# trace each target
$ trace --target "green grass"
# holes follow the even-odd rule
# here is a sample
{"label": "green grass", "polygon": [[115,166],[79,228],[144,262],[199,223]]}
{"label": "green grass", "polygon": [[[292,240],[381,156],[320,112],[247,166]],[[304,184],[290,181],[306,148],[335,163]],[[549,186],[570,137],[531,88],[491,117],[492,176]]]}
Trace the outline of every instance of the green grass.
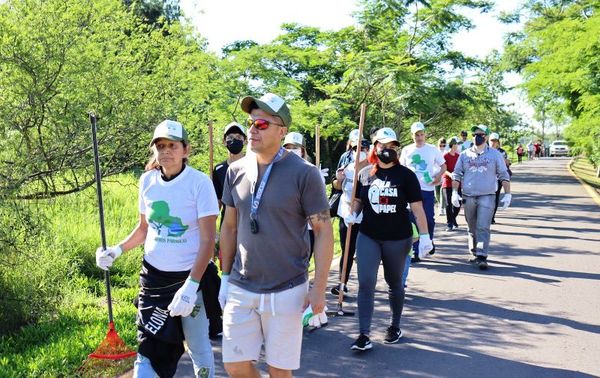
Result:
{"label": "green grass", "polygon": [[[43,377],[72,376],[88,355],[96,349],[107,332],[108,316],[102,271],[95,266],[95,249],[101,244],[96,193],[94,187],[73,195],[32,203],[49,221],[49,232],[40,248],[46,251],[40,258],[60,257],[59,261],[67,266],[64,276],[58,278],[52,283],[61,286],[60,302],[55,312],[44,314],[36,324],[26,325],[16,332],[0,336],[0,376],[14,377],[29,376]],[[119,334],[131,348],[135,348],[136,342],[135,316],[136,310],[131,301],[136,295],[141,252],[139,248],[124,255],[111,271],[114,319]],[[123,175],[103,182],[106,232],[108,245],[112,245],[126,236],[137,222],[137,178],[132,175]],[[32,284],[38,284],[33,276]]]}
{"label": "green grass", "polygon": [[[0,377],[15,377],[32,376],[41,377],[74,376],[77,370],[86,359],[88,354],[93,352],[106,335],[108,319],[103,274],[95,265],[94,251],[100,244],[99,218],[95,188],[90,189],[73,195],[32,203],[49,221],[49,233],[40,249],[46,252],[38,258],[51,259],[55,256],[60,256],[56,263],[66,266],[61,270],[65,274],[53,279],[62,287],[57,310],[46,314],[35,324],[27,325],[15,332],[0,336]],[[114,320],[119,334],[130,348],[136,349],[135,307],[131,304],[137,292],[139,271],[142,249],[138,248],[123,255],[111,270]],[[108,246],[121,240],[131,231],[137,222],[137,178],[133,175],[123,175],[103,181],[106,235]],[[338,224],[338,217],[333,222],[334,240],[334,255],[340,255]],[[113,376],[124,370],[113,371]],[[310,269],[315,269],[312,259]],[[40,286],[45,283],[34,282]]]}
{"label": "green grass", "polygon": [[596,174],[596,170],[588,159],[584,157],[578,157],[572,162],[571,168],[576,175],[578,177],[585,182],[594,188],[598,191],[600,191],[600,178]]}

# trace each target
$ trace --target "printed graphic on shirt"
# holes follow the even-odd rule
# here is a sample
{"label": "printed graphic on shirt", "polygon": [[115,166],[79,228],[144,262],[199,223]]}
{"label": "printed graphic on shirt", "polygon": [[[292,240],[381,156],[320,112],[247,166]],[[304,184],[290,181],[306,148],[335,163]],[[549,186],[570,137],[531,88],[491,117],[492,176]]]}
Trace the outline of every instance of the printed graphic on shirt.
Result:
{"label": "printed graphic on shirt", "polygon": [[[163,241],[158,238],[172,237],[178,238],[182,236],[189,227],[189,225],[184,225],[179,217],[174,217],[169,214],[170,210],[167,202],[163,201],[157,201],[152,203],[147,214],[148,223],[156,230],[159,236],[156,241]],[[179,242],[183,242],[186,240],[181,240]]]}
{"label": "printed graphic on shirt", "polygon": [[373,211],[378,214],[385,213],[385,214],[396,213],[396,207],[395,200],[391,200],[391,198],[398,198],[398,191],[397,187],[390,187],[390,182],[377,179],[372,182],[368,192],[368,197]]}
{"label": "printed graphic on shirt", "polygon": [[471,172],[484,172],[488,170],[488,166],[490,163],[489,159],[486,158],[476,159],[472,159],[468,161],[468,167],[467,169]]}
{"label": "printed graphic on shirt", "polygon": [[421,154],[415,154],[411,156],[411,161],[410,165],[414,168],[414,172],[418,175],[422,175],[423,179],[425,183],[430,184],[433,180],[428,170],[428,166],[426,161],[422,159]]}

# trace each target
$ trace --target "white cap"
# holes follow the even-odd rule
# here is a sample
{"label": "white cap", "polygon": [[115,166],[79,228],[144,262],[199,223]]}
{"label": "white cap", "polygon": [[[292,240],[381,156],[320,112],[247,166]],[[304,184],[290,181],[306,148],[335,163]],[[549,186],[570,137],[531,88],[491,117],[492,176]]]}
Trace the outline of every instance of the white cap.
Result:
{"label": "white cap", "polygon": [[181,123],[176,121],[170,120],[164,120],[155,128],[152,140],[151,141],[150,146],[152,146],[157,139],[163,138],[176,141],[182,141],[186,143],[189,143],[188,135],[185,129]]}
{"label": "white cap", "polygon": [[494,132],[490,134],[489,140],[498,140],[499,142],[499,134]]}
{"label": "white cap", "polygon": [[355,129],[350,132],[348,139],[350,142],[355,144],[358,142],[359,138],[359,129]]}
{"label": "white cap", "polygon": [[416,122],[411,125],[411,132],[413,135],[419,131],[425,131],[425,127],[423,123],[419,122]]}
{"label": "white cap", "polygon": [[399,143],[397,139],[396,134],[392,129],[388,127],[385,127],[378,130],[374,137],[374,140],[380,143],[384,143],[395,142],[399,145]]}
{"label": "white cap", "polygon": [[304,147],[305,146],[304,139],[303,135],[297,132],[291,132],[286,135],[286,136],[284,140],[283,145],[291,144]]}

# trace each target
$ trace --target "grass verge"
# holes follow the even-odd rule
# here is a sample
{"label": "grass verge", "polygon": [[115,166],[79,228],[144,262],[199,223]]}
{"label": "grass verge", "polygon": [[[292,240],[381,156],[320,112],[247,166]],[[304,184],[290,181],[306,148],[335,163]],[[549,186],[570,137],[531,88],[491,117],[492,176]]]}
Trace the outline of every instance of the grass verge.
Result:
{"label": "grass verge", "polygon": [[571,164],[571,168],[574,173],[578,177],[583,181],[592,187],[600,194],[600,178],[596,176],[596,170],[587,158],[583,157],[579,157],[574,159],[573,163]]}

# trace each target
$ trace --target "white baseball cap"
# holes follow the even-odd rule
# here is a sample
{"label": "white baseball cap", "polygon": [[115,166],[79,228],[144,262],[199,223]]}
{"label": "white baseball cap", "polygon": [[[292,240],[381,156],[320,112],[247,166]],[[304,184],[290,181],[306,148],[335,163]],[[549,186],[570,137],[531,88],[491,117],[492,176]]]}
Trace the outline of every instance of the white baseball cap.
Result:
{"label": "white baseball cap", "polygon": [[396,134],[393,129],[392,129],[388,127],[385,127],[378,130],[374,137],[375,142],[384,143],[394,142],[399,146],[400,144],[397,139]]}
{"label": "white baseball cap", "polygon": [[499,142],[499,134],[494,132],[490,134],[489,140],[498,140]]}
{"label": "white baseball cap", "polygon": [[150,147],[154,144],[156,140],[162,138],[175,141],[181,141],[187,144],[189,143],[188,135],[187,132],[181,123],[176,121],[170,120],[164,120],[155,128],[152,140],[151,139]]}
{"label": "white baseball cap", "polygon": [[355,129],[351,131],[348,137],[348,140],[352,143],[356,144],[358,142],[359,138],[359,129]]}
{"label": "white baseball cap", "polygon": [[303,147],[305,147],[305,143],[303,135],[297,132],[291,132],[286,135],[286,136],[284,140],[283,145],[291,144]]}
{"label": "white baseball cap", "polygon": [[425,127],[423,123],[419,122],[416,122],[411,125],[411,132],[413,135],[419,131],[425,131]]}

